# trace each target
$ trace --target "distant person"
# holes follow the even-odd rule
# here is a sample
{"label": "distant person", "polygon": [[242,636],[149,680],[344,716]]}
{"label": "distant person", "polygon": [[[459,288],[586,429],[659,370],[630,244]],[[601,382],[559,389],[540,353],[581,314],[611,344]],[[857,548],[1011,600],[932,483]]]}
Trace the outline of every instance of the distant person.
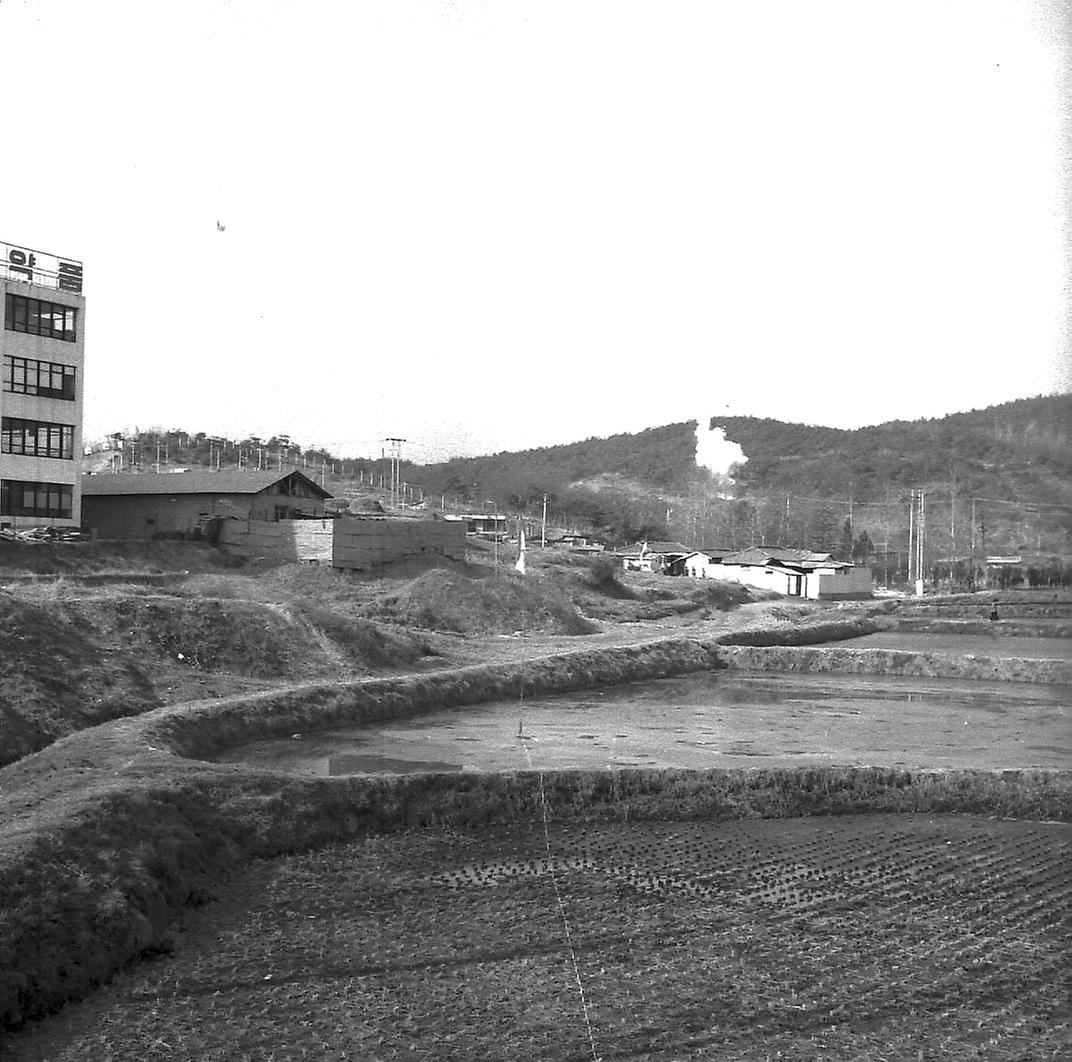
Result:
{"label": "distant person", "polygon": [[996,599],[992,604],[989,614],[989,619],[992,621],[997,621],[999,618],[997,603]]}

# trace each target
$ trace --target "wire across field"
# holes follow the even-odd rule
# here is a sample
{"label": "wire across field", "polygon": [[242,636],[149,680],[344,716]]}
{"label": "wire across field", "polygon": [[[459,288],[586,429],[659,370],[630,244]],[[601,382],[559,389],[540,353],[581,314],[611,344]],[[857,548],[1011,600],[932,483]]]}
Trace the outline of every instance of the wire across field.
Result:
{"label": "wire across field", "polygon": [[534,821],[473,831],[427,828],[252,864],[213,905],[189,916],[175,953],[127,972],[94,996],[16,1037],[5,1047],[7,1059],[399,1059],[667,1060],[700,1057],[747,1059],[831,1057],[850,1059],[1057,1059],[1072,1054],[1072,876],[1072,825],[998,820],[978,816],[864,814],[853,816],[714,822],[587,823]]}

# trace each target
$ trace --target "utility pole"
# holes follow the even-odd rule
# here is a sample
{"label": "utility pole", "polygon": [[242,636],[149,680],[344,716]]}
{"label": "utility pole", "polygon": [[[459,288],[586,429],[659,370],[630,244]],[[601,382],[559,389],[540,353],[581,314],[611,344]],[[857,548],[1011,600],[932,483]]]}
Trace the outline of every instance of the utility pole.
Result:
{"label": "utility pole", "polygon": [[921,488],[918,493],[919,503],[919,509],[917,521],[917,536],[916,595],[922,597],[925,581],[925,493]]}
{"label": "utility pole", "polygon": [[384,441],[390,445],[390,478],[391,484],[390,488],[392,504],[397,506],[398,498],[400,475],[401,447],[407,440],[399,437],[388,437]]}
{"label": "utility pole", "polygon": [[545,548],[546,540],[547,506],[547,495],[545,492],[543,495],[542,522],[541,533],[541,550]]}
{"label": "utility pole", "polygon": [[950,527],[951,551],[952,561],[956,562],[956,520],[955,497],[955,491],[956,487],[955,478],[951,487],[950,498]]}
{"label": "utility pole", "polygon": [[969,589],[975,591],[975,561],[976,539],[976,499],[972,497],[971,504],[970,556],[969,559]]}
{"label": "utility pole", "polygon": [[493,567],[494,575],[497,579],[498,573],[498,507],[496,503],[495,511],[493,518]]}
{"label": "utility pole", "polygon": [[908,579],[910,586],[914,583],[913,579],[915,560],[915,536],[914,518],[916,502],[916,490],[913,488],[911,492],[911,497],[909,513],[908,538]]}

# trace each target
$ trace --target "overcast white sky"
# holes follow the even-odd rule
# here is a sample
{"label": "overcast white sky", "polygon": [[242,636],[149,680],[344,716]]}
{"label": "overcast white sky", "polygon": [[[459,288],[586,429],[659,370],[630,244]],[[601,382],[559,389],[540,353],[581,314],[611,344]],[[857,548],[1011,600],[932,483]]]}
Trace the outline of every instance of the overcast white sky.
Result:
{"label": "overcast white sky", "polygon": [[106,0],[0,0],[6,152],[0,172],[0,240],[84,260],[87,304],[86,438],[138,425],[240,435],[280,433],[354,457],[389,435],[411,440],[404,453],[417,459],[570,441],[725,412],[841,426],[931,416],[1071,388],[1069,309],[1069,15],[1065,0],[793,0],[636,3],[629,0],[381,0],[192,0],[171,4]]}

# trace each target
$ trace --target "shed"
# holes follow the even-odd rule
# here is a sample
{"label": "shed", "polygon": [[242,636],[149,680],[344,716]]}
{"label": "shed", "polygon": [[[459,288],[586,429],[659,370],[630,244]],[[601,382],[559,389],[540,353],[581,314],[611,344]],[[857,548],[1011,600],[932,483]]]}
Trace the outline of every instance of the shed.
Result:
{"label": "shed", "polygon": [[83,523],[104,539],[198,538],[205,523],[214,516],[273,521],[325,516],[324,501],[332,495],[300,471],[199,470],[176,473],[87,474],[82,477]]}

